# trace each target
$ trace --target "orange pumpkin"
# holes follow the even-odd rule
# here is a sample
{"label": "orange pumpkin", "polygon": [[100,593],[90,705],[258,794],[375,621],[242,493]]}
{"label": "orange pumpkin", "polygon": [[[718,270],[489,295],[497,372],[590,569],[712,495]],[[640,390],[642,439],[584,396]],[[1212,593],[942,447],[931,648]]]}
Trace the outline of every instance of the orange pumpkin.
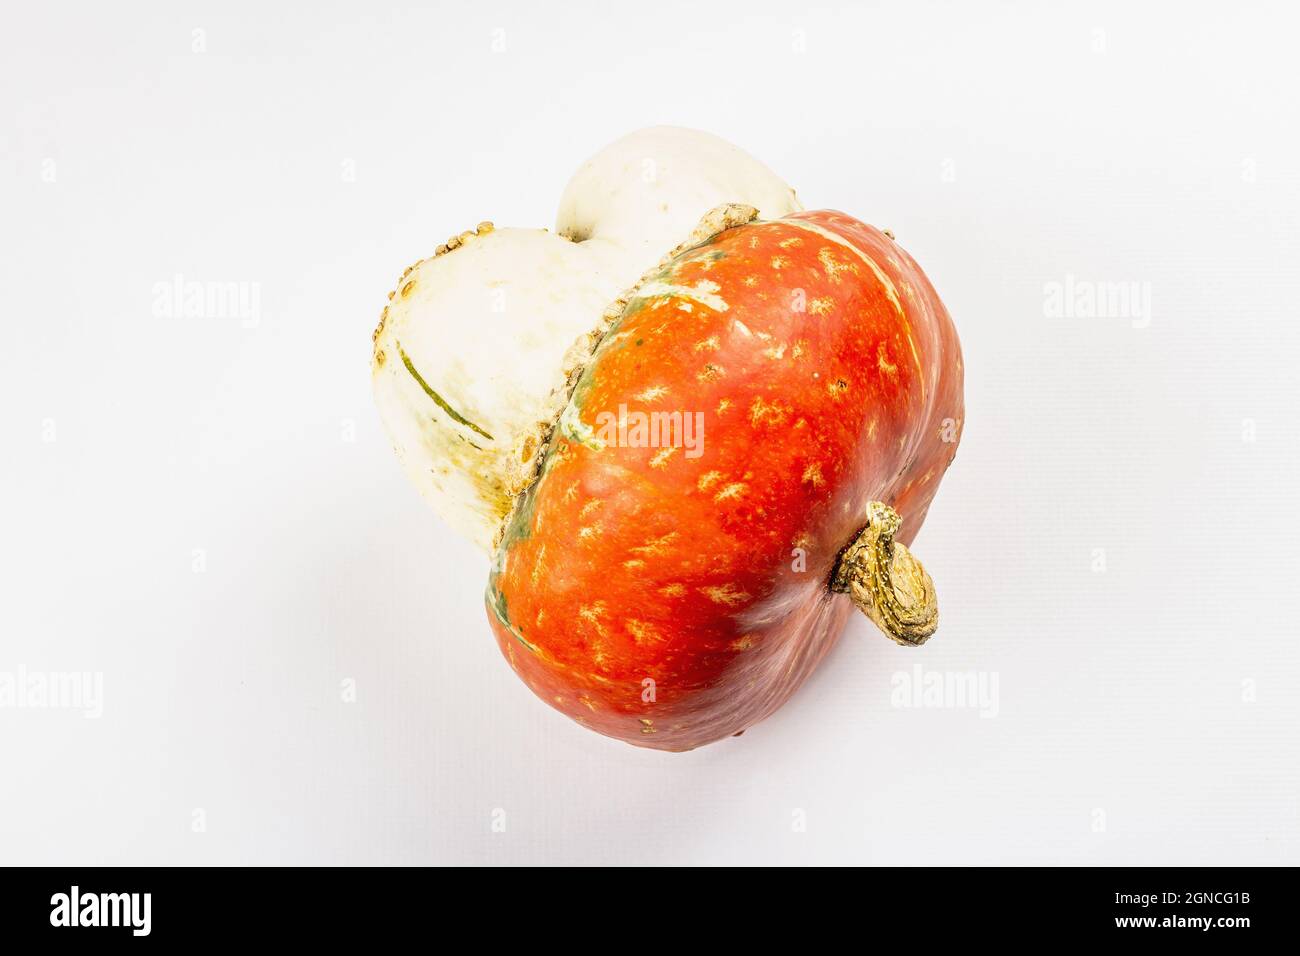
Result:
{"label": "orange pumpkin", "polygon": [[819,211],[739,224],[732,208],[719,232],[670,256],[609,312],[609,321],[539,456],[535,479],[517,499],[496,548],[487,594],[490,625],[511,667],[542,700],[593,730],[639,746],[682,751],[737,734],[771,714],[798,688],[832,647],[855,604],[900,644],[921,644],[938,624],[932,581],[907,549],[956,450],[963,415],[961,355],[953,324],[925,274],[891,236],[839,212]]}

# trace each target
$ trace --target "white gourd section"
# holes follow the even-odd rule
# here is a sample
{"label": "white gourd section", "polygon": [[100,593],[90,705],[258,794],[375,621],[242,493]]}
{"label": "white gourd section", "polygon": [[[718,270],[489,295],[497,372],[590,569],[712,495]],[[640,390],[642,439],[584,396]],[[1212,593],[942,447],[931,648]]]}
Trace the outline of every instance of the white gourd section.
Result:
{"label": "white gourd section", "polygon": [[801,209],[792,189],[764,165],[735,146],[711,134],[673,127],[653,127],[629,134],[602,150],[579,169],[562,194],[555,227],[560,234],[577,239],[606,238],[638,260],[628,263],[630,282],[686,237],[708,210],[725,203],[740,203],[758,208],[760,219],[776,219]]}
{"label": "white gourd section", "polygon": [[566,374],[586,353],[603,310],[690,233],[705,212],[728,201],[756,206],[762,219],[778,218],[800,209],[792,189],[752,157],[715,136],[694,130],[659,127],[632,133],[605,148],[580,168],[562,195],[555,230],[504,228],[467,236],[462,246],[416,264],[400,281],[376,333],[373,384],[377,405],[405,472],[431,506],[454,530],[488,551],[516,495],[527,485],[540,441],[566,401]]}

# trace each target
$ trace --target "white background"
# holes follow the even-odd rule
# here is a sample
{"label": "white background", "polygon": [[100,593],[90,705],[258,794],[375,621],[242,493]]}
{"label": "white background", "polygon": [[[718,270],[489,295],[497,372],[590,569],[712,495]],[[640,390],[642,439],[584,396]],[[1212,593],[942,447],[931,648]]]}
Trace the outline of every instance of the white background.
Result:
{"label": "white background", "polygon": [[[0,670],[103,672],[103,712],[0,708],[0,863],[1298,863],[1299,584],[1296,580],[1300,169],[1293,7],[1244,4],[964,5],[630,4],[457,3],[421,10],[380,3],[11,5],[0,41],[0,589]],[[835,207],[892,230],[928,271],[955,318],[965,348],[968,415],[962,446],[915,547],[938,584],[944,625],[921,652],[894,647],[858,619],[814,678],[775,716],[739,738],[681,756],[640,750],[586,732],[536,700],[498,655],[481,605],[487,560],[447,532],[402,478],[369,397],[370,331],[399,271],[474,222],[548,226],[569,173],[608,140],[656,122],[706,128],[746,148],[794,184],[807,207]],[[998,679],[998,711],[892,706],[892,676],[915,666]],[[1066,281],[1149,283],[1152,319],[1049,317],[1044,287]],[[184,281],[257,283],[260,321],[155,315],[155,285]]]}

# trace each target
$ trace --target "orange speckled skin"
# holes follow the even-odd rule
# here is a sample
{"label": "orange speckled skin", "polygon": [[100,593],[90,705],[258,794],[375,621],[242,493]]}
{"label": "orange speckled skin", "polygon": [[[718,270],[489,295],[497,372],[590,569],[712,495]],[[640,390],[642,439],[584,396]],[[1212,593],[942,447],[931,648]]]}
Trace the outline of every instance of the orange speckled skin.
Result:
{"label": "orange speckled skin", "polygon": [[848,596],[827,590],[838,554],[861,530],[868,501],[889,502],[904,519],[898,540],[910,543],[955,452],[963,415],[961,352],[951,319],[917,264],[884,233],[838,212],[818,211],[733,228],[675,258],[627,307],[602,341],[574,391],[568,412],[595,430],[602,411],[703,413],[703,439],[691,458],[686,446],[631,447],[587,441],[582,430],[556,428],[538,479],[515,510],[496,554],[487,594],[490,623],[510,666],[540,698],[587,727],[635,745],[680,752],[733,735],[767,717],[800,686],[835,642],[853,608]]}

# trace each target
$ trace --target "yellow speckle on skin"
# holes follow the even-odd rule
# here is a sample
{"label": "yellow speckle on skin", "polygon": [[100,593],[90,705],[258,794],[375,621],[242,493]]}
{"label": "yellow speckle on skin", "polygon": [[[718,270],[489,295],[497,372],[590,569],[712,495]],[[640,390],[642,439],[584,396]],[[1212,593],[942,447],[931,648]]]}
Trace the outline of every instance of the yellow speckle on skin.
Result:
{"label": "yellow speckle on skin", "polygon": [[827,390],[833,399],[838,400],[849,388],[848,382],[841,378],[827,383]]}
{"label": "yellow speckle on skin", "polygon": [[649,463],[651,468],[665,468],[670,458],[674,455],[677,450],[677,446],[670,446],[659,451],[651,458]]}
{"label": "yellow speckle on skin", "polygon": [[601,620],[606,611],[606,604],[602,601],[597,601],[590,605],[581,605],[578,611],[579,617],[591,624],[596,628],[597,632],[603,636],[605,633],[604,626]]}
{"label": "yellow speckle on skin", "polygon": [[763,354],[770,359],[775,360],[780,360],[785,356],[786,344],[781,342],[779,345],[765,349]]}
{"label": "yellow speckle on skin", "polygon": [[645,567],[645,562],[639,559],[630,559],[623,562],[623,566],[626,570],[631,571],[639,570]]}
{"label": "yellow speckle on skin", "polygon": [[758,277],[751,275],[744,278],[743,283],[746,287],[755,287],[758,283]]}
{"label": "yellow speckle on skin", "polygon": [[713,335],[695,344],[694,349],[697,353],[704,350],[716,350],[720,348],[720,341],[718,335]]}
{"label": "yellow speckle on skin", "polygon": [[657,732],[653,725],[652,719],[642,718],[640,722],[642,726],[641,731],[642,734],[653,734]]}
{"label": "yellow speckle on skin", "polygon": [[878,420],[873,417],[868,426],[867,432],[867,436],[870,441],[875,439],[878,427]]}
{"label": "yellow speckle on skin", "polygon": [[783,240],[778,243],[779,247],[783,249],[788,249],[797,247],[801,245],[803,241],[803,239],[799,237],[790,237]]}
{"label": "yellow speckle on skin", "polygon": [[830,247],[823,247],[820,251],[818,257],[823,266],[824,271],[828,279],[833,283],[841,282],[840,273],[857,274],[859,270],[856,264],[840,260],[835,257],[834,252]]}
{"label": "yellow speckle on skin", "polygon": [[934,469],[929,469],[920,480],[922,484],[929,482],[933,478],[934,474]]}
{"label": "yellow speckle on skin", "polygon": [[689,313],[694,311],[691,303],[686,301],[679,301],[676,304],[676,308],[681,311]]}
{"label": "yellow speckle on skin", "polygon": [[718,502],[740,497],[748,486],[742,482],[733,482],[725,485],[714,497],[715,502]]}
{"label": "yellow speckle on skin", "polygon": [[697,483],[697,488],[701,491],[707,491],[723,477],[721,471],[709,471],[700,477]]}
{"label": "yellow speckle on skin", "polygon": [[770,264],[773,269],[779,271],[790,264],[790,260],[782,256],[778,256],[771,257]]}
{"label": "yellow speckle on skin", "polygon": [[686,589],[681,583],[673,583],[659,588],[659,593],[667,597],[680,597],[686,595]]}
{"label": "yellow speckle on skin", "polygon": [[593,712],[595,712],[597,708],[595,703],[589,696],[583,695],[578,697],[578,702]]}
{"label": "yellow speckle on skin", "polygon": [[760,396],[755,398],[750,408],[750,417],[751,425],[755,427],[762,425],[781,425],[789,418],[790,408],[777,401],[768,403]]}
{"label": "yellow speckle on skin", "polygon": [[723,585],[701,587],[696,589],[715,603],[722,604],[728,606],[734,606],[749,600],[750,596],[747,592],[741,591],[731,582]]}
{"label": "yellow speckle on skin", "polygon": [[834,304],[834,300],[830,297],[818,297],[811,300],[808,304],[808,311],[814,315],[823,316],[830,314],[833,310]]}
{"label": "yellow speckle on skin", "polygon": [[635,396],[639,401],[650,402],[655,400],[667,394],[669,390],[666,386],[656,385],[647,389]]}
{"label": "yellow speckle on skin", "polygon": [[592,525],[581,527],[578,533],[578,537],[585,540],[597,537],[603,532],[603,525],[599,522],[594,522]]}
{"label": "yellow speckle on skin", "polygon": [[812,462],[806,468],[802,477],[803,482],[812,484],[814,488],[822,486],[824,480],[820,463],[816,462]]}
{"label": "yellow speckle on skin", "polygon": [[539,583],[546,551],[546,545],[542,544],[538,551],[530,577],[531,583],[535,586]]}
{"label": "yellow speckle on skin", "polygon": [[706,363],[700,372],[696,376],[698,381],[703,382],[709,382],[714,381],[726,374],[723,367],[710,363]]}
{"label": "yellow speckle on skin", "polygon": [[592,499],[583,506],[580,512],[580,518],[586,518],[591,513],[599,508],[603,503],[603,499]]}
{"label": "yellow speckle on skin", "polygon": [[807,347],[807,343],[801,339],[793,345],[791,352],[792,359],[799,359],[804,355]]}
{"label": "yellow speckle on skin", "polygon": [[723,398],[719,403],[716,410],[717,414],[721,415],[729,409],[732,404],[731,399]]}
{"label": "yellow speckle on skin", "polygon": [[567,487],[564,493],[564,497],[565,501],[570,502],[576,500],[578,491],[579,483],[575,481]]}
{"label": "yellow speckle on skin", "polygon": [[626,629],[636,644],[656,643],[663,641],[663,636],[654,628],[645,622],[635,619],[629,618],[624,621]]}
{"label": "yellow speckle on skin", "polygon": [[540,609],[535,617],[535,623],[537,627],[542,628],[545,617],[545,613],[544,609]]}
{"label": "yellow speckle on skin", "polygon": [[730,642],[729,646],[731,650],[738,652],[742,652],[749,649],[753,646],[753,642],[752,635],[742,635],[742,636]]}
{"label": "yellow speckle on skin", "polygon": [[649,539],[645,544],[628,549],[634,554],[653,555],[663,553],[666,549],[678,536],[678,532],[672,531],[657,538]]}
{"label": "yellow speckle on skin", "polygon": [[897,372],[897,365],[888,361],[886,345],[883,342],[878,345],[878,368],[885,374],[894,376]]}

